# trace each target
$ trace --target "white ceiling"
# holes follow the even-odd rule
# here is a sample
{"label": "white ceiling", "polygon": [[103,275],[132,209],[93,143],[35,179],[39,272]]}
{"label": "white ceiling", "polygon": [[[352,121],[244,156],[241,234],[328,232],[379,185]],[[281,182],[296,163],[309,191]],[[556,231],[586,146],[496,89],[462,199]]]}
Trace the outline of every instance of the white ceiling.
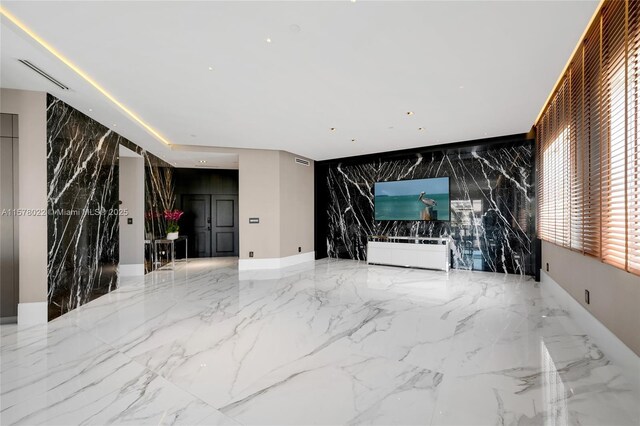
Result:
{"label": "white ceiling", "polygon": [[[1,37],[0,87],[49,91],[107,126],[117,125],[114,130],[166,160],[184,166],[197,165],[203,158],[208,165],[237,164],[237,156],[209,149],[199,152],[195,146],[285,150],[318,160],[511,134],[529,130],[597,6],[596,1],[399,2],[345,1],[323,2],[176,2],[2,1],[2,5],[175,145],[189,145],[188,149],[169,149],[8,20],[2,18]],[[63,92],[16,61],[20,58],[28,59],[71,88]]]}

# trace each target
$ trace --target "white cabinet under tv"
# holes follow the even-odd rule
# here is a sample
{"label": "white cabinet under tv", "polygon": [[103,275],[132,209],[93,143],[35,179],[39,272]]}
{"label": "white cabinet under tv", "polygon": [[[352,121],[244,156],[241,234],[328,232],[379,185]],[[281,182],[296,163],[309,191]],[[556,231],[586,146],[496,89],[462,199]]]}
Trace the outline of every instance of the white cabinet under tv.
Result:
{"label": "white cabinet under tv", "polygon": [[395,237],[369,237],[367,248],[367,263],[371,264],[375,264],[432,269],[449,271],[450,265],[450,249],[449,238]]}

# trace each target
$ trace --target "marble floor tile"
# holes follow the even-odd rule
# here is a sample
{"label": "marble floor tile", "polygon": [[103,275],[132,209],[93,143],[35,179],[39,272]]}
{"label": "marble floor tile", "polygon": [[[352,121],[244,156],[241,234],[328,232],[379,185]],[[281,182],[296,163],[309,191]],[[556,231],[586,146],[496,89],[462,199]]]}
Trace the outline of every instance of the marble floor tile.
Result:
{"label": "marble floor tile", "polygon": [[118,289],[60,317],[46,325],[28,328],[0,325],[0,424],[279,424],[481,425],[488,424],[640,425],[639,398],[620,369],[608,359],[579,325],[549,297],[543,297],[537,284],[529,277],[454,270],[449,273],[369,265],[354,261],[326,259],[277,271],[237,271],[237,259],[192,259],[188,264],[178,263],[174,271],[157,271],[142,277],[123,278]]}

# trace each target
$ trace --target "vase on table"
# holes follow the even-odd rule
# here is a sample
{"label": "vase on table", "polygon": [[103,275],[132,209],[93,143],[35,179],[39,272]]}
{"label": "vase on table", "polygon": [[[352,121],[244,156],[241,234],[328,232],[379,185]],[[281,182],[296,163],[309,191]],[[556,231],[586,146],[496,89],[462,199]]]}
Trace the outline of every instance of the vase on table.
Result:
{"label": "vase on table", "polygon": [[165,210],[164,215],[166,222],[166,228],[167,234],[166,238],[169,240],[174,240],[178,238],[179,227],[178,222],[184,212],[177,210]]}

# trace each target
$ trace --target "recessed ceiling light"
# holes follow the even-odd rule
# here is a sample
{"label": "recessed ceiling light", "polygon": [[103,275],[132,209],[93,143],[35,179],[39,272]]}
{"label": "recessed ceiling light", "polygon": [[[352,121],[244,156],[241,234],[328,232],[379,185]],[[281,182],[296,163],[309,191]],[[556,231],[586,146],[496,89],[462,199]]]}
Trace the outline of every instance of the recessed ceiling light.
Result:
{"label": "recessed ceiling light", "polygon": [[200,163],[206,163],[206,160],[200,160]]}
{"label": "recessed ceiling light", "polygon": [[330,128],[330,131],[335,131],[336,129],[337,128],[334,127]]}
{"label": "recessed ceiling light", "polygon": [[213,71],[213,67],[209,66],[208,69],[209,71]]}
{"label": "recessed ceiling light", "polygon": [[425,129],[423,127],[419,127],[418,129],[419,131],[423,131]]}
{"label": "recessed ceiling light", "polygon": [[352,3],[355,3],[357,1],[355,0],[351,0]]}
{"label": "recessed ceiling light", "polygon": [[272,42],[271,38],[267,38],[266,41],[267,43],[271,43]]}
{"label": "recessed ceiling light", "polygon": [[94,110],[91,108],[89,108],[89,112],[92,112]]}
{"label": "recessed ceiling light", "polygon": [[356,139],[351,139],[352,142],[356,142]]}
{"label": "recessed ceiling light", "polygon": [[117,127],[117,124],[113,124],[113,127]]}
{"label": "recessed ceiling light", "polygon": [[415,114],[414,113],[413,111],[409,111],[405,113],[410,116]]}

